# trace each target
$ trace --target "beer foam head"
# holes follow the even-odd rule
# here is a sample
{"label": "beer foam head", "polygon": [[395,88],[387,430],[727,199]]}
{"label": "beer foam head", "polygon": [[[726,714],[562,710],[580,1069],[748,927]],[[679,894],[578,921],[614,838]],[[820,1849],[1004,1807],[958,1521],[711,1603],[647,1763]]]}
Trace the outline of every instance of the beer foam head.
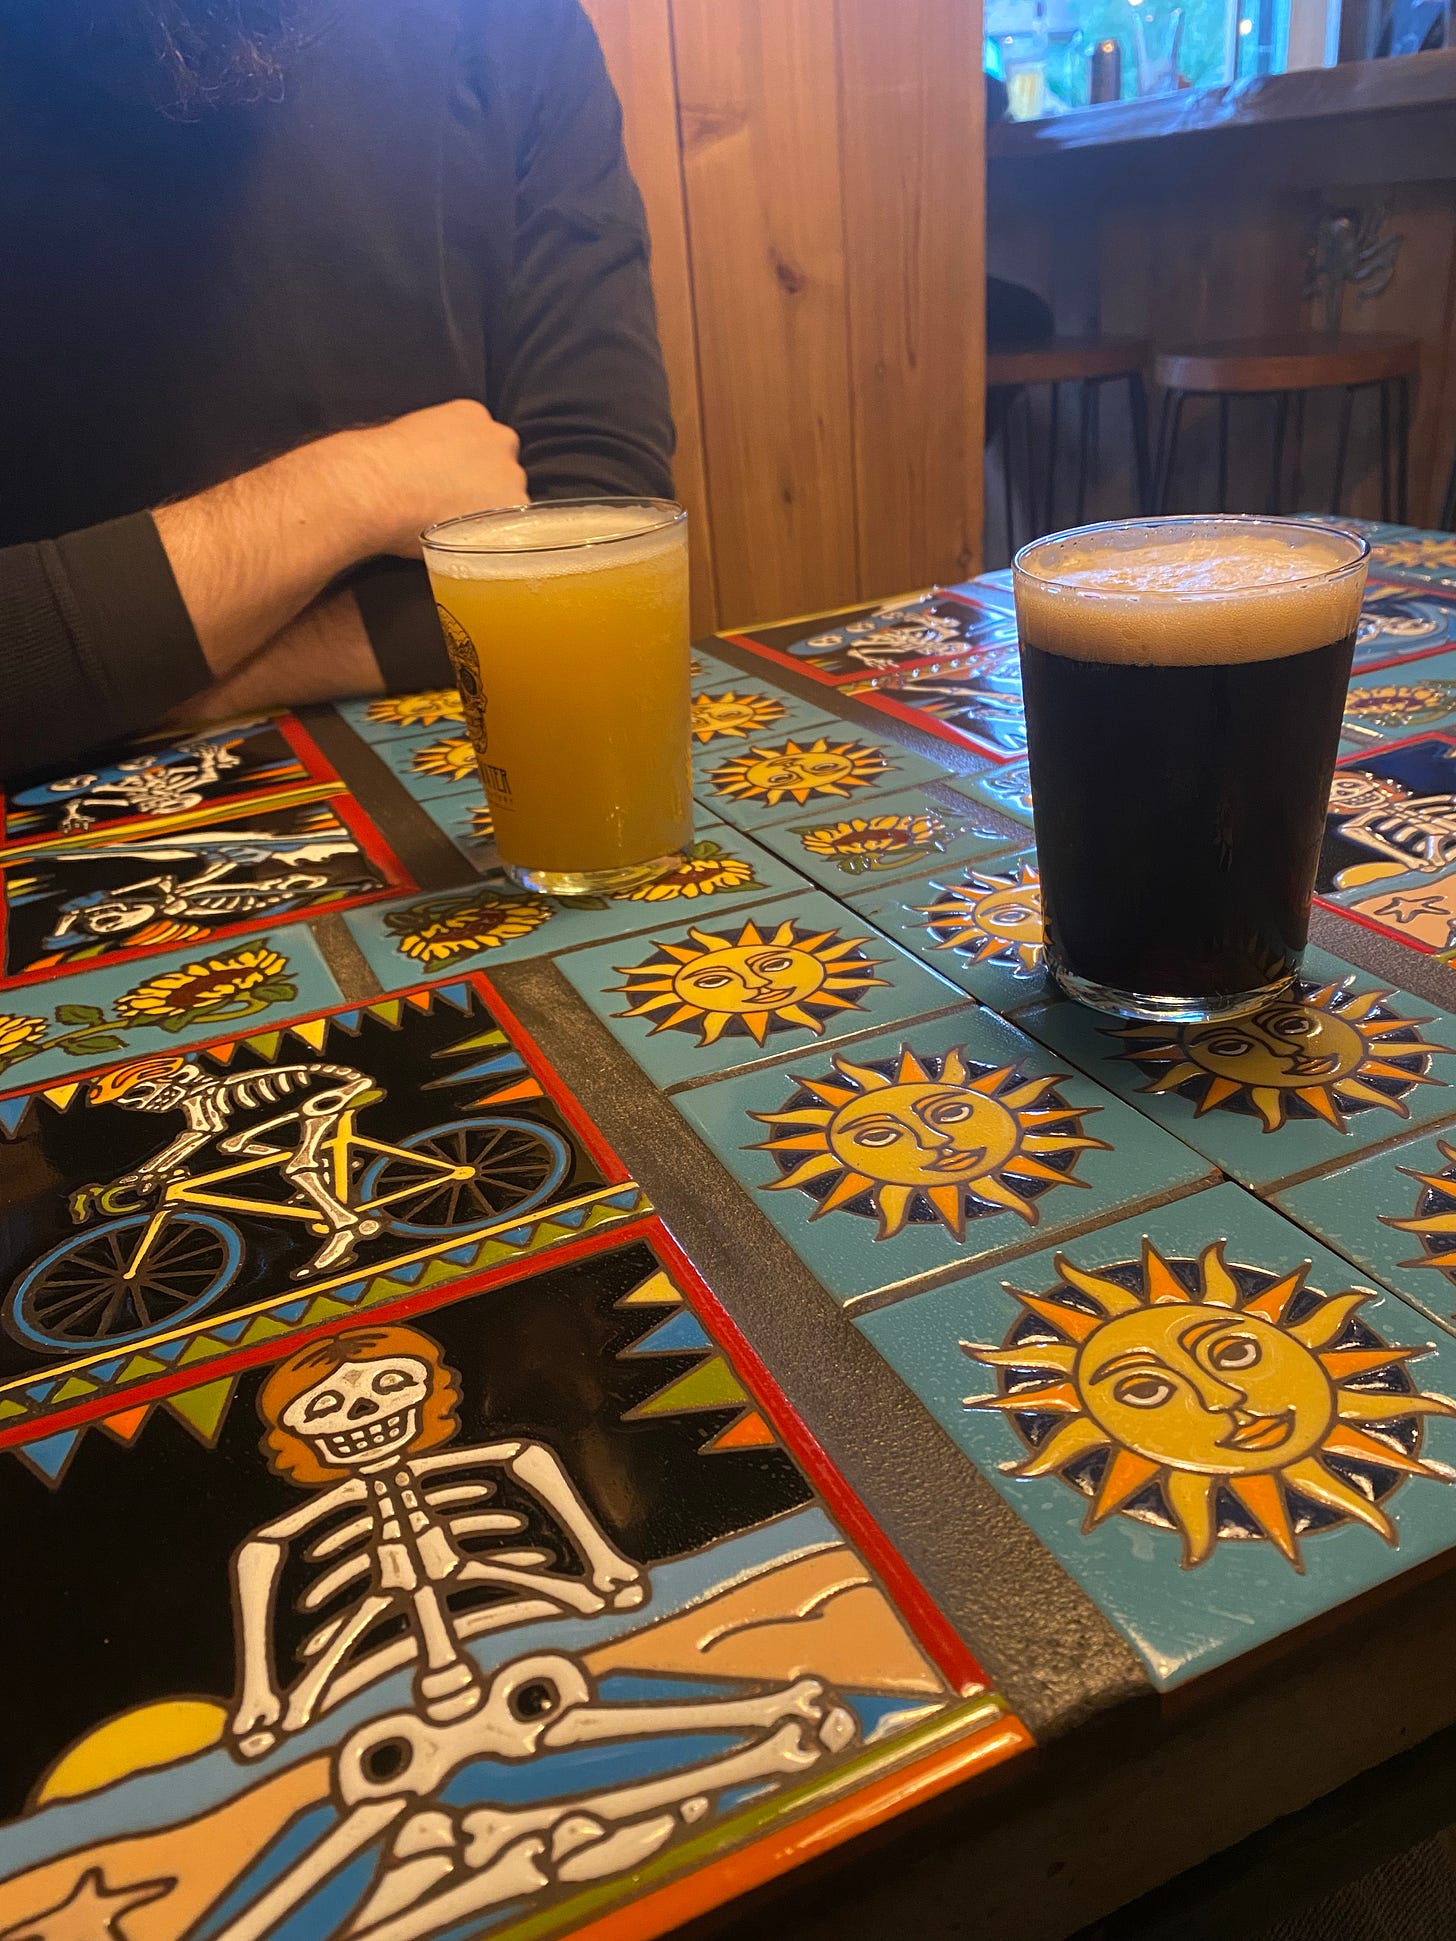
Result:
{"label": "beer foam head", "polygon": [[1280,658],[1327,645],[1354,632],[1363,595],[1368,548],[1353,532],[1274,519],[1234,517],[1137,520],[1083,529],[1035,542],[1016,556],[1015,599],[1021,636],[1030,646],[1069,658],[1127,664],[1217,664]]}
{"label": "beer foam head", "polygon": [[422,539],[432,575],[454,578],[532,580],[576,574],[650,559],[683,544],[686,515],[669,501],[557,501],[467,515],[431,528]]}

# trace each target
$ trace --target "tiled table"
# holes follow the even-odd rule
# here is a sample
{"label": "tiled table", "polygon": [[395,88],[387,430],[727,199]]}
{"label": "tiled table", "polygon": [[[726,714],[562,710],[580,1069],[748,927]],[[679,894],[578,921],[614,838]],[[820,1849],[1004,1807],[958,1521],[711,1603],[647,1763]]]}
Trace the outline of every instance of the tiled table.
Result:
{"label": "tiled table", "polygon": [[696,842],[675,875],[634,895],[570,905],[514,889],[500,873],[453,693],[397,697],[140,748],[4,803],[0,1048],[0,1499],[10,1543],[0,1936],[138,1941],[656,1934],[776,1881],[800,1934],[895,1932],[905,1870],[851,1837],[902,1816],[923,1931],[1056,1937],[1456,1719],[1447,1563],[1456,1541],[1456,540],[1381,528],[1303,982],[1258,1017],[1212,1028],[1119,1027],[1063,1003],[1046,981],[1012,617],[1003,575],[870,614],[828,615],[695,648]]}

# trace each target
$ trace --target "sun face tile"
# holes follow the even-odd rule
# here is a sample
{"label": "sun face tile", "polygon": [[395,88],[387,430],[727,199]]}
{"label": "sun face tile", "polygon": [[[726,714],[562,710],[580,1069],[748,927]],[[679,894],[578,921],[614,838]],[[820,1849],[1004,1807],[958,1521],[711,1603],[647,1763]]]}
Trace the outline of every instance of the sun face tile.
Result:
{"label": "sun face tile", "polygon": [[1011,1013],[1056,993],[1045,970],[1041,892],[1034,851],[1024,850],[1012,855],[1000,855],[898,885],[883,902],[860,899],[876,926],[900,941],[929,964],[993,1009]]}
{"label": "sun face tile", "polygon": [[944,789],[934,796],[919,788],[879,797],[861,808],[846,803],[840,813],[831,805],[816,818],[785,824],[772,824],[756,832],[758,841],[840,896],[883,899],[887,883],[911,873],[986,856],[1016,846],[1016,839],[979,823],[975,806],[959,796],[960,807],[950,807],[951,791]]}
{"label": "sun face tile", "polygon": [[464,730],[464,715],[458,691],[454,687],[362,700],[335,702],[335,709],[362,739],[374,744],[405,738],[447,736]]}
{"label": "sun face tile", "polygon": [[1375,1292],[1356,1270],[1240,1189],[1226,1185],[857,1318],[857,1325],[974,1463],[1136,1648],[1159,1686],[1174,1686],[1328,1611],[1456,1544],[1456,1343],[1396,1296]]}
{"label": "sun face tile", "polygon": [[764,824],[799,822],[831,812],[852,814],[878,796],[898,791],[908,784],[941,780],[944,772],[933,763],[887,740],[866,736],[846,722],[796,737],[775,735],[755,741],[714,764],[695,764],[694,792],[708,811],[750,831]]}
{"label": "sun face tile", "polygon": [[494,825],[489,805],[482,793],[474,795],[457,793],[420,804],[431,820],[450,840],[474,870],[482,874],[498,870],[500,862],[494,839]]}
{"label": "sun face tile", "polygon": [[1024,760],[1009,763],[986,771],[959,784],[970,794],[982,799],[999,812],[1021,822],[1029,829],[1034,821],[1028,764]]}
{"label": "sun face tile", "polygon": [[816,708],[749,674],[697,689],[692,697],[691,752],[696,771],[714,768],[724,760],[763,742],[779,743],[790,737],[800,741],[843,729],[843,724],[826,716],[823,708]]}
{"label": "sun face tile", "polygon": [[462,726],[426,735],[392,740],[378,745],[375,752],[387,763],[410,794],[423,804],[446,799],[459,799],[483,806],[485,797],[473,747]]}
{"label": "sun face tile", "polygon": [[1337,1164],[1363,1149],[1399,1138],[1414,1125],[1456,1117],[1456,1018],[1319,950],[1309,950],[1296,986],[1249,1016],[1205,1025],[1121,1023],[1075,1005],[1058,1003],[1020,1016],[1024,1028],[1251,1187],[1260,1189],[1305,1172]]}
{"label": "sun face tile", "polygon": [[573,953],[561,961],[561,971],[653,1080],[664,1087],[934,1010],[956,1003],[960,994],[828,897],[812,891],[796,899],[757,906],[719,921],[708,912],[686,925],[676,912],[657,929],[613,945]]}
{"label": "sun face tile", "polygon": [[1207,1163],[1000,1019],[977,1009],[857,1042],[841,1051],[807,1051],[795,1061],[678,1093],[673,1101],[833,1295],[843,1301],[893,1290],[926,1274],[982,1259],[1213,1177]]}
{"label": "sun face tile", "polygon": [[479,968],[633,934],[683,914],[715,921],[718,910],[739,907],[806,886],[784,863],[734,830],[700,815],[692,849],[677,868],[652,882],[612,897],[557,899],[518,888],[498,870],[465,889],[413,896],[379,908],[349,927],[372,969],[389,990],[464,968]]}
{"label": "sun face tile", "polygon": [[1456,1335],[1456,1138],[1456,1127],[1431,1135],[1412,1139],[1270,1196],[1281,1210]]}

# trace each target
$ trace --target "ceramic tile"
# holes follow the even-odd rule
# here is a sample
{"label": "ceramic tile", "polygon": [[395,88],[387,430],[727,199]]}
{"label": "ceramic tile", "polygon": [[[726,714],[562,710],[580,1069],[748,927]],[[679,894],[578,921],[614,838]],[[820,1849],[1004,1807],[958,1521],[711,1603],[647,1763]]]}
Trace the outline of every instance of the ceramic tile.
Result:
{"label": "ceramic tile", "polygon": [[1030,827],[1034,823],[1028,764],[1023,760],[988,770],[959,784],[970,794],[982,799],[998,811]]}
{"label": "ceramic tile", "polygon": [[217,820],[159,833],[152,828],[39,852],[21,862],[0,858],[0,899],[3,903],[3,986],[13,987],[186,945],[195,953],[260,926],[343,910],[409,886],[410,878],[355,802],[337,794],[323,801],[246,805]]}
{"label": "ceramic tile", "polygon": [[402,736],[376,745],[375,753],[388,765],[408,792],[420,803],[459,799],[483,806],[484,792],[472,744],[461,727],[441,732],[433,730],[424,735]]}
{"label": "ceramic tile", "polygon": [[330,792],[343,786],[310,737],[292,717],[260,719],[180,737],[154,736],[134,742],[87,770],[31,784],[0,795],[0,827],[5,851],[150,834],[161,834],[250,801]]}
{"label": "ceramic tile", "polygon": [[693,923],[671,922],[620,943],[572,953],[561,961],[561,971],[653,1080],[665,1087],[957,1004],[959,993],[821,892],[807,892],[796,898],[758,905],[721,923],[706,912]]}
{"label": "ceramic tile", "polygon": [[[635,1931],[642,1902],[673,1924],[791,1866],[810,1813],[816,1852],[1030,1746],[1030,1738],[914,1586],[899,1610],[906,1572],[660,1227],[652,1225],[570,1264],[470,1287],[422,1290],[385,1327],[270,1341],[217,1376],[141,1384],[113,1417],[18,1444],[0,1463],[0,1510],[17,1579],[30,1584],[24,1649],[8,1653],[0,1694],[12,1715],[41,1689],[56,1695],[0,1755],[0,1871],[17,1931],[61,1935],[80,1907],[86,1935],[120,1934],[116,1912],[155,1902],[156,1932],[228,1929],[322,1937],[345,1930],[524,1940],[609,1923]],[[318,1428],[381,1393],[397,1396],[388,1464],[372,1464],[373,1513],[339,1519],[371,1486]],[[397,1585],[391,1526],[406,1510],[438,1570],[428,1610]],[[487,1867],[464,1844],[481,1835],[542,1857],[555,1831],[560,1864]],[[324,1604],[353,1649],[294,1651]],[[64,1532],[124,1527],[132,1569],[119,1576],[112,1542],[67,1543]],[[277,1565],[277,1594],[232,1604],[260,1556]],[[456,1828],[438,1863],[400,1858]],[[103,1775],[105,1784],[56,1783],[59,1772]]]}
{"label": "ceramic tile", "polygon": [[1409,1140],[1271,1196],[1285,1213],[1456,1335],[1456,1218],[1456,1129]]}
{"label": "ceramic tile", "polygon": [[700,814],[691,853],[678,869],[638,890],[607,898],[556,899],[517,888],[498,872],[465,889],[406,898],[350,919],[350,927],[371,968],[388,990],[461,968],[487,968],[499,962],[545,955],[646,930],[681,912],[714,920],[719,910],[741,907],[806,885],[787,865],[736,830]]}
{"label": "ceramic tile", "polygon": [[1383,572],[1440,587],[1456,587],[1456,534],[1392,525],[1374,525],[1370,530],[1373,564]]}
{"label": "ceramic tile", "polygon": [[842,1052],[807,1052],[795,1062],[677,1093],[674,1102],[832,1294],[842,1301],[897,1289],[921,1276],[985,1259],[1213,1177],[1207,1162],[994,1015],[972,1007],[957,1015],[857,1042]]}
{"label": "ceramic tile", "polygon": [[772,663],[796,668],[800,673],[829,686],[856,685],[915,670],[930,670],[952,663],[982,646],[1015,642],[1015,620],[1000,596],[988,599],[969,587],[955,592],[938,588],[930,594],[854,615],[825,617],[816,628],[809,622],[798,639],[786,627],[729,636]]}
{"label": "ceramic tile", "polygon": [[844,733],[844,724],[827,716],[824,709],[804,702],[751,675],[742,675],[698,689],[693,698],[691,751],[695,769],[700,773],[760,743],[780,743],[791,737],[802,743],[823,734]]}
{"label": "ceramic tile", "polygon": [[1369,580],[1357,632],[1354,664],[1357,671],[1422,658],[1456,642],[1456,592],[1439,585],[1414,585],[1373,575]]}
{"label": "ceramic tile", "polygon": [[1405,878],[1430,879],[1456,867],[1456,738],[1426,734],[1344,759],[1336,766],[1316,882],[1316,894],[1339,905],[1368,900],[1375,886],[1405,886]]}
{"label": "ceramic tile", "polygon": [[1367,894],[1351,896],[1342,900],[1346,912],[1368,926],[1384,931],[1408,947],[1442,956],[1448,961],[1456,942],[1456,869],[1438,877],[1407,877]]}
{"label": "ceramic tile", "polygon": [[356,700],[334,703],[336,711],[362,738],[371,743],[383,743],[402,738],[438,738],[461,732],[465,721],[457,689],[446,688],[366,700]]}
{"label": "ceramic tile", "polygon": [[853,814],[863,804],[912,784],[941,780],[945,772],[940,766],[899,746],[892,740],[867,736],[853,724],[843,723],[801,737],[770,735],[712,765],[695,763],[694,790],[700,802],[714,814],[750,831],[765,824],[796,822],[827,812]]}
{"label": "ceramic tile", "polygon": [[1158,1685],[1168,1688],[1237,1657],[1456,1545],[1456,1344],[1400,1299],[1374,1292],[1353,1268],[1238,1188],[1227,1185],[856,1319],[858,1325],[966,1454],[1137,1649]]}
{"label": "ceramic tile", "polygon": [[1123,1024],[1069,1003],[1019,1015],[1022,1027],[1211,1159],[1236,1179],[1261,1191],[1296,1175],[1339,1164],[1363,1149],[1398,1138],[1411,1126],[1456,1118],[1456,1018],[1319,950],[1309,950],[1300,982],[1251,1016],[1212,1024]]}
{"label": "ceramic tile", "polygon": [[[31,1087],[0,1099],[0,1156],[8,1215],[0,1230],[0,1418],[7,1426],[114,1393],[147,1372],[212,1362],[300,1325],[340,1319],[400,1298],[427,1273],[430,1286],[508,1259],[516,1263],[639,1211],[642,1196],[487,985],[463,981],[410,995],[273,1023],[261,1012],[226,1023],[216,1014],[206,1043],[194,1022],[185,1058],[147,1042],[143,1058],[103,1067],[90,1084]],[[55,1367],[67,1380],[39,1381]]]}
{"label": "ceramic tile", "polygon": [[1014,637],[1009,645],[988,646],[957,666],[935,673],[891,678],[872,692],[857,696],[864,705],[971,751],[1003,761],[1026,753],[1026,729],[1022,699],[1019,653]]}
{"label": "ceramic tile", "polygon": [[1456,652],[1431,655],[1414,664],[1357,673],[1350,683],[1344,715],[1346,739],[1357,747],[1408,739],[1416,731],[1428,730],[1447,732],[1456,727]]}
{"label": "ceramic tile", "polygon": [[[335,1004],[341,994],[306,926],[298,925],[211,945],[204,940],[180,952],[76,974],[53,988],[37,983],[7,1000],[0,1018],[0,1090],[75,1078],[120,1055],[168,1054],[238,1023],[256,1030],[255,1019],[270,1028],[289,1017]],[[5,1122],[5,1099],[0,1096],[0,1126]]]}
{"label": "ceramic tile", "polygon": [[764,678],[746,674],[742,668],[709,652],[709,643],[696,642],[691,649],[690,682],[694,695],[703,690],[730,687],[735,683],[756,682],[760,688],[768,684]]}
{"label": "ceramic tile", "polygon": [[445,834],[475,871],[484,874],[499,870],[500,861],[494,838],[493,823],[489,806],[482,793],[474,795],[457,793],[419,804],[429,818]]}
{"label": "ceramic tile", "polygon": [[971,596],[991,604],[1001,604],[1011,609],[1014,605],[1014,576],[1011,568],[1007,567],[983,574],[972,580],[956,584],[947,590]]}
{"label": "ceramic tile", "polygon": [[[942,785],[935,797],[918,788],[876,797],[874,803],[858,810],[846,803],[842,814],[829,807],[817,817],[801,822],[768,825],[757,832],[757,840],[835,893],[859,898],[884,897],[886,884],[915,870],[983,857],[1016,846],[1016,839],[978,823],[975,805]],[[951,799],[959,799],[960,808],[950,807]]]}
{"label": "ceramic tile", "polygon": [[859,899],[877,927],[905,944],[926,962],[993,1009],[1009,1013],[1047,997],[1055,991],[1046,973],[1040,885],[1034,850],[1026,849],[898,884],[883,902]]}

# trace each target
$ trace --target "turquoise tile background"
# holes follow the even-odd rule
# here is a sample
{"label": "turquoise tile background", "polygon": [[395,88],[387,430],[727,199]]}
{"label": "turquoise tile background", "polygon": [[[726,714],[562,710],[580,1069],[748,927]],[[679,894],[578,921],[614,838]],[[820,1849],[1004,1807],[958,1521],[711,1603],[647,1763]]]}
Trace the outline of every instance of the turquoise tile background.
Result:
{"label": "turquoise tile background", "polygon": [[[705,772],[726,758],[759,746],[776,746],[789,736],[798,741],[829,733],[842,738],[845,724],[826,715],[824,710],[746,674],[738,679],[700,688],[695,696],[694,730],[691,745],[696,788]],[[778,711],[774,719],[743,732],[731,732],[731,716],[726,728],[719,728],[706,743],[699,738],[699,727],[712,726],[705,712],[698,713],[698,705],[728,696],[757,703],[771,703]]]}
{"label": "turquoise tile background", "polygon": [[[45,1034],[0,1029],[0,1090],[58,1080],[89,1068],[154,1051],[165,1053],[224,1035],[236,1024],[240,1036],[340,1002],[342,995],[306,925],[298,924],[261,934],[224,940],[200,939],[182,950],[71,975],[52,984],[39,984],[7,993],[3,1007],[6,1019],[38,1019],[46,1025]],[[223,970],[210,976],[205,988],[190,977],[196,967],[236,965],[239,978],[249,976],[248,956],[263,949],[284,959],[286,968],[269,976],[266,987],[278,995],[255,1011],[242,1012],[238,1003],[210,1005],[204,999],[231,975]],[[180,975],[189,980],[158,996],[175,1007],[186,1005],[190,1021],[178,1031],[128,1012],[127,995]],[[94,1050],[87,1050],[87,1041],[114,1041]],[[5,1055],[7,1041],[16,1055]]]}
{"label": "turquoise tile background", "polygon": [[[812,891],[717,918],[707,911],[683,924],[677,906],[665,906],[662,926],[617,944],[572,953],[561,961],[562,972],[654,1082],[665,1088],[707,1074],[762,1062],[788,1050],[817,1045],[962,1001],[956,987],[930,973],[827,895]],[[763,1004],[762,1043],[737,1011],[713,1008],[719,1003],[743,1006],[752,991],[800,991],[818,978],[821,991],[849,1002],[820,1006],[809,991],[797,1006],[809,1021],[798,1023]],[[684,949],[707,961],[697,969],[670,956]],[[655,1008],[642,1016],[623,1015],[647,1002]],[[850,953],[839,948],[850,939],[860,940]],[[739,943],[749,925],[753,931],[746,946]],[[679,1009],[689,1015],[669,1025]]]}
{"label": "turquoise tile background", "polygon": [[961,784],[970,794],[983,800],[1003,814],[1011,817],[1031,828],[1033,815],[1028,763],[1023,760],[1004,764],[985,770]]}
{"label": "turquoise tile background", "polygon": [[[1413,1139],[1273,1195],[1274,1202],[1289,1216],[1420,1309],[1449,1332],[1456,1334],[1456,1230],[1447,1235],[1433,1225],[1406,1232],[1388,1222],[1420,1218],[1437,1219],[1456,1213],[1456,1127],[1442,1133]],[[1427,1186],[1412,1173],[1435,1179],[1448,1172],[1452,1175],[1450,1194],[1439,1186]],[[1449,1270],[1430,1263],[1448,1251],[1453,1255]]]}
{"label": "turquoise tile background", "polygon": [[[464,731],[464,722],[455,689],[425,690],[420,697],[399,696],[370,701],[351,700],[334,703],[335,709],[360,737],[374,745],[399,739],[438,738]],[[404,720],[374,719],[375,711],[394,710],[407,716]],[[418,719],[419,714],[428,714],[429,720]]]}
{"label": "turquoise tile background", "polygon": [[[942,780],[945,772],[940,766],[886,739],[866,734],[848,722],[826,728],[822,735],[830,747],[814,756],[821,764],[836,750],[843,750],[848,759],[875,753],[883,763],[862,786],[827,780],[821,787],[810,783],[806,800],[800,801],[787,791],[776,801],[733,794],[730,777],[722,772],[724,765],[740,757],[726,754],[720,763],[695,767],[694,793],[710,812],[751,832],[762,825],[791,822],[799,823],[824,813],[874,813],[862,806],[909,784]],[[791,737],[774,736],[753,744],[754,757],[773,764]],[[820,734],[814,732],[795,745],[812,752]]]}
{"label": "turquoise tile background", "polygon": [[[1456,1018],[1322,951],[1310,949],[1293,1000],[1279,997],[1253,1018],[1199,1026],[1126,1026],[1067,1002],[1020,1015],[1022,1027],[1248,1185],[1262,1189],[1301,1173],[1338,1164],[1364,1149],[1402,1137],[1412,1126],[1456,1117]],[[1187,1072],[1185,1086],[1156,1094],[1147,1088],[1174,1071]],[[1314,1092],[1344,1123],[1332,1125],[1298,1093]],[[1349,1076],[1346,1081],[1294,1070],[1303,1060]],[[1361,997],[1373,993],[1389,993],[1367,1020]],[[1398,1044],[1435,1046],[1394,1063]],[[1341,1017],[1352,1008],[1356,1019],[1373,1027],[1368,1038]],[[1135,1050],[1160,1054],[1134,1064],[1126,1054]],[[1405,1076],[1382,1077],[1376,1067],[1387,1064]],[[1384,1030],[1398,1020],[1411,1020],[1413,1030]],[[1219,1101],[1223,1080],[1239,1088]],[[1329,992],[1322,1007],[1308,1001]]]}
{"label": "turquoise tile background", "polygon": [[875,924],[983,1003],[1010,1014],[1054,996],[1055,988],[1045,969],[1045,952],[1041,937],[1041,898],[1034,850],[1023,849],[1011,854],[996,854],[958,869],[936,871],[896,885],[883,902],[860,898]]}
{"label": "turquoise tile background", "polygon": [[[1020,1160],[1044,1133],[1082,1133],[1107,1149],[1076,1149],[1068,1174],[1081,1185],[1032,1179],[1030,1217],[962,1193],[963,1231],[959,1236],[922,1197],[912,1203],[906,1224],[882,1237],[871,1197],[825,1212],[820,1201],[851,1168],[842,1156],[851,1135],[795,1119],[775,1128],[754,1115],[822,1109],[802,1088],[816,1083],[854,1092],[860,1083],[835,1064],[834,1052],[809,1050],[794,1061],[677,1093],[673,1101],[833,1295],[843,1301],[889,1290],[960,1263],[969,1264],[1213,1177],[1208,1163],[991,1013],[975,1006],[962,1013],[859,1041],[837,1055],[858,1069],[912,1052],[927,1074],[940,1075],[946,1054],[957,1050],[979,1072],[1005,1072],[1001,1092],[1016,1095],[1026,1116],[1014,1124],[1004,1109],[947,1125],[939,1135],[927,1132],[914,1106],[929,1103],[929,1089],[896,1100],[895,1125],[867,1134],[883,1144],[883,1162],[854,1135],[860,1165],[882,1167],[877,1180],[928,1179],[905,1126],[913,1118],[920,1147],[980,1145],[981,1157],[1008,1136],[1007,1152]],[[810,1160],[827,1151],[842,1158],[821,1168],[818,1200],[800,1186],[777,1186],[785,1174],[761,1142],[780,1135],[794,1137],[801,1123],[812,1143],[803,1153]],[[1042,1104],[1046,1088],[1021,1083],[1055,1076],[1058,1098]],[[951,1095],[966,1091],[932,1076]],[[965,1113],[959,1097],[951,1097],[950,1108]]]}
{"label": "turquoise tile background", "polygon": [[[769,825],[757,831],[757,839],[840,897],[853,896],[863,904],[885,897],[889,883],[932,867],[947,869],[957,862],[990,855],[1018,846],[1017,838],[992,830],[977,819],[977,806],[961,795],[959,808],[950,807],[945,796],[955,793],[941,785],[942,793],[934,797],[919,787],[879,797],[867,809],[849,804],[827,805],[821,814],[799,822]],[[923,816],[931,817],[932,827],[927,839],[907,849],[882,849],[870,857],[841,849],[837,854],[817,854],[808,845],[808,838],[850,824],[868,825],[874,818]],[[871,831],[849,831],[844,840],[890,842],[892,836]]]}
{"label": "turquoise tile background", "polygon": [[[1114,1513],[1088,1530],[1089,1496],[1058,1474],[1021,1478],[1008,1473],[1031,1453],[1008,1415],[966,1401],[996,1393],[996,1371],[968,1355],[967,1347],[998,1347],[1027,1312],[1005,1288],[1046,1296],[1059,1286],[1054,1249],[855,1317],[862,1331],[979,1469],[1136,1648],[1157,1684],[1166,1689],[1241,1655],[1456,1544],[1456,1478],[1381,1472],[1392,1487],[1383,1502],[1398,1539],[1393,1548],[1363,1522],[1351,1520],[1297,1534],[1302,1571],[1263,1536],[1234,1536],[1235,1521],[1256,1531],[1249,1514],[1225,1494],[1219,1498],[1219,1535],[1207,1560],[1188,1568],[1161,1494],[1131,1498],[1136,1514]],[[1224,1241],[1229,1265],[1259,1270],[1254,1289],[1311,1261],[1308,1286],[1327,1299],[1368,1284],[1350,1266],[1251,1196],[1227,1185],[1066,1243],[1065,1257],[1085,1273],[1120,1267],[1135,1285],[1145,1236],[1166,1259],[1195,1261],[1213,1242]],[[1338,1347],[1381,1343],[1433,1350],[1408,1364],[1417,1389],[1448,1398],[1456,1394],[1456,1344],[1394,1295],[1372,1295],[1330,1340]],[[1057,1413],[1033,1417],[1044,1435],[1076,1413],[1089,1423],[1087,1463],[1110,1446],[1078,1402],[1077,1365],[1068,1384],[1073,1399]],[[1456,1459],[1456,1420],[1426,1416],[1420,1453],[1448,1466]],[[1230,1369],[1200,1404],[1186,1377],[1178,1376],[1188,1411],[1235,1410],[1238,1374]],[[1034,1319],[1026,1331],[1043,1342],[1072,1336]],[[1099,1317],[1096,1301],[1076,1295],[1083,1317]],[[1377,1372],[1359,1378],[1377,1394],[1384,1378]]]}

